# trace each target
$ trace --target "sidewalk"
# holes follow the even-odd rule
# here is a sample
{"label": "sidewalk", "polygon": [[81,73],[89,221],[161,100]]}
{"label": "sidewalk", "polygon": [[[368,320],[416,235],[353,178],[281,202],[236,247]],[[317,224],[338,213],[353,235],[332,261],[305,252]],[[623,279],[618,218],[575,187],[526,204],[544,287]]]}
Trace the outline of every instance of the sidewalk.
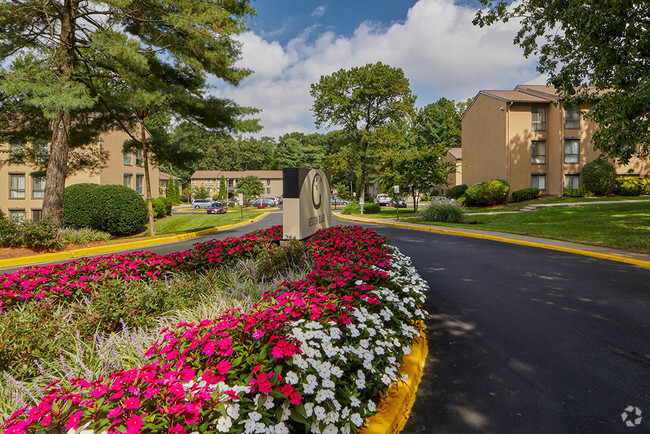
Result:
{"label": "sidewalk", "polygon": [[390,219],[375,219],[358,216],[341,215],[340,210],[332,211],[334,216],[344,220],[362,223],[387,226],[461,236],[466,236],[496,241],[549,249],[632,264],[643,267],[650,268],[650,255],[627,252],[619,250],[571,242],[514,234],[468,228],[453,228],[425,224],[400,222]]}

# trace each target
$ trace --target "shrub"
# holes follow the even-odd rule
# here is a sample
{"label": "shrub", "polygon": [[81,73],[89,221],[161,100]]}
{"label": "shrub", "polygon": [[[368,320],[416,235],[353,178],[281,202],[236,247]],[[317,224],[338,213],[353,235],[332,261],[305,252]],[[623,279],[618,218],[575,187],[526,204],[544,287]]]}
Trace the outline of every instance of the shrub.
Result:
{"label": "shrub", "polygon": [[487,182],[481,182],[468,188],[465,192],[468,204],[484,206],[492,206],[506,201],[510,186],[505,180],[494,179]]}
{"label": "shrub", "polygon": [[104,232],[88,228],[79,229],[69,228],[60,228],[57,229],[57,237],[61,240],[67,243],[80,244],[97,241],[108,241],[111,237],[109,233]]}
{"label": "shrub", "polygon": [[423,220],[428,221],[455,223],[461,223],[464,221],[465,211],[460,205],[454,204],[443,204],[433,203],[422,210],[421,214]]}
{"label": "shrub", "polygon": [[446,197],[456,199],[460,198],[465,192],[468,188],[468,186],[464,184],[460,184],[449,189],[446,194]]}
{"label": "shrub", "polygon": [[596,195],[604,195],[612,192],[616,185],[616,170],[613,164],[606,160],[602,159],[598,159],[588,163],[583,166],[581,174],[584,188]]}
{"label": "shrub", "polygon": [[626,177],[622,178],[616,178],[617,190],[618,194],[625,196],[637,196],[645,194],[650,194],[650,178],[630,177]]}
{"label": "shrub", "polygon": [[127,187],[120,185],[105,185],[100,188],[98,196],[98,201],[101,208],[101,224],[94,228],[108,232],[113,235],[124,236],[134,234],[142,230],[147,218],[147,206],[141,196],[133,190]]}
{"label": "shrub", "polygon": [[541,191],[537,188],[526,188],[524,189],[523,189],[512,192],[513,200],[516,201],[522,198],[522,200],[530,200],[538,197]]}
{"label": "shrub", "polygon": [[167,215],[171,215],[172,203],[168,198],[162,197],[152,199],[152,203],[154,215],[155,218],[162,218]]}
{"label": "shrub", "polygon": [[49,220],[37,221],[27,220],[23,222],[13,221],[0,216],[0,247],[23,247],[30,248],[37,251],[48,250],[60,250],[66,246],[67,242],[57,236],[57,226]]}
{"label": "shrub", "polygon": [[366,203],[364,206],[364,213],[373,214],[379,213],[381,212],[381,208],[378,204],[372,203]]}
{"label": "shrub", "polygon": [[[352,202],[343,207],[341,213],[348,215],[353,214],[360,215],[359,203],[357,202]],[[370,203],[365,203],[364,208],[364,214],[372,214],[381,213],[381,208],[378,204]]]}
{"label": "shrub", "polygon": [[86,183],[71,185],[65,188],[63,196],[63,220],[66,226],[73,228],[90,228],[99,229],[101,212],[98,197],[98,192],[101,186],[97,184]]}
{"label": "shrub", "polygon": [[341,214],[348,215],[359,212],[359,203],[357,202],[350,202],[350,203],[344,206],[341,211]]}
{"label": "shrub", "polygon": [[568,197],[586,197],[593,196],[593,193],[589,191],[586,188],[582,187],[578,189],[564,189],[563,194],[563,196]]}

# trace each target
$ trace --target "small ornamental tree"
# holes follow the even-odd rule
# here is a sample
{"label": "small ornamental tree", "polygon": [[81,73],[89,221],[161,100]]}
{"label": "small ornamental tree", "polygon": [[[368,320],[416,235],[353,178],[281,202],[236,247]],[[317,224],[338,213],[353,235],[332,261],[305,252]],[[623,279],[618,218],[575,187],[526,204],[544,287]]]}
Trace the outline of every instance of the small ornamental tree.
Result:
{"label": "small ornamental tree", "polygon": [[225,200],[227,199],[227,195],[226,180],[224,175],[223,174],[220,180],[218,196],[220,200]]}
{"label": "small ornamental tree", "polygon": [[179,186],[178,181],[174,178],[170,178],[167,188],[166,197],[170,200],[173,205],[181,204],[181,199]]}
{"label": "small ornamental tree", "polygon": [[584,165],[582,169],[582,179],[584,188],[596,195],[604,195],[613,191],[616,185],[616,170],[613,164],[606,160],[602,159],[597,159]]}
{"label": "small ornamental tree", "polygon": [[241,179],[237,182],[237,192],[242,193],[246,201],[250,200],[255,197],[260,196],[264,192],[264,188],[262,182],[258,177],[254,176],[249,176]]}

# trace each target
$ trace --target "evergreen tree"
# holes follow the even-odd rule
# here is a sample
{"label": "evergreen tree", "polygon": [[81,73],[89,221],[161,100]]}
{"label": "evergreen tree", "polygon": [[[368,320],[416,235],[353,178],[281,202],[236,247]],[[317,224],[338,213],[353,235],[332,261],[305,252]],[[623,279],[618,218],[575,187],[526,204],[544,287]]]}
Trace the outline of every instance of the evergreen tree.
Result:
{"label": "evergreen tree", "polygon": [[220,180],[219,189],[219,200],[223,200],[227,199],[227,195],[226,180],[224,175],[222,175]]}
{"label": "evergreen tree", "polygon": [[6,125],[6,135],[11,139],[28,139],[33,145],[48,139],[50,146],[42,214],[56,216],[61,207],[66,176],[71,173],[70,151],[96,142],[100,133],[118,128],[128,133],[134,141],[141,141],[135,110],[139,108],[201,125],[208,129],[233,132],[258,128],[256,120],[241,120],[240,116],[255,112],[207,94],[207,78],[209,74],[231,84],[238,84],[250,71],[234,67],[240,55],[239,43],[231,37],[245,30],[245,19],[255,12],[247,0],[179,0],[172,2],[161,0],[84,1],[80,0],[17,0],[0,4],[0,125]]}

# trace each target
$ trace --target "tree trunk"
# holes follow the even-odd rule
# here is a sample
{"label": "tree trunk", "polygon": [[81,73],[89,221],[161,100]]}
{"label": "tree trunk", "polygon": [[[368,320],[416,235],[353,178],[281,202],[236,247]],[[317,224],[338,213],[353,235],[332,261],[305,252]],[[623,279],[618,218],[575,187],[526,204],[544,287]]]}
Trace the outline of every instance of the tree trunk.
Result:
{"label": "tree trunk", "polygon": [[151,237],[155,236],[154,220],[152,200],[151,189],[150,174],[149,170],[148,149],[146,145],[145,138],[145,133],[144,122],[141,123],[142,131],[142,143],[143,155],[144,167],[145,187],[146,199],[148,210],[148,217],[150,233]]}
{"label": "tree trunk", "polygon": [[51,123],[52,127],[52,141],[46,173],[45,189],[42,210],[43,217],[49,217],[57,224],[62,223],[62,214],[63,196],[67,171],[67,166],[69,147],[69,136],[71,125],[71,119],[69,111],[60,111],[56,120]]}
{"label": "tree trunk", "polygon": [[[52,129],[52,140],[47,170],[42,212],[43,216],[50,216],[56,224],[62,223],[62,215],[63,195],[67,173],[68,156],[71,125],[71,115],[70,110],[64,109],[58,113],[56,120],[51,123]],[[66,0],[61,15],[61,24],[59,50],[59,74],[63,77],[70,77],[73,71],[75,55],[75,25],[74,21],[79,1]]]}

